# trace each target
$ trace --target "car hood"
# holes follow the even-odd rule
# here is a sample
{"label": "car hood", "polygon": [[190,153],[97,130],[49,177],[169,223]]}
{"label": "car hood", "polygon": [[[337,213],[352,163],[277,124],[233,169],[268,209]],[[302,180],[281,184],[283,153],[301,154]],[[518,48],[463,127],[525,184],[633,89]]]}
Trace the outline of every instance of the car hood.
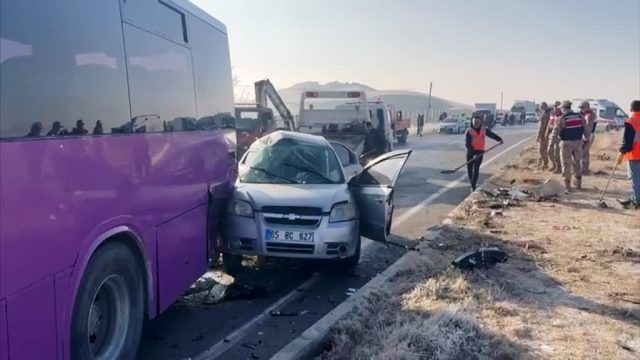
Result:
{"label": "car hood", "polygon": [[258,184],[238,183],[236,187],[234,198],[251,202],[256,210],[260,211],[265,206],[297,206],[322,208],[323,212],[330,212],[333,205],[338,202],[349,201],[351,198],[347,184]]}

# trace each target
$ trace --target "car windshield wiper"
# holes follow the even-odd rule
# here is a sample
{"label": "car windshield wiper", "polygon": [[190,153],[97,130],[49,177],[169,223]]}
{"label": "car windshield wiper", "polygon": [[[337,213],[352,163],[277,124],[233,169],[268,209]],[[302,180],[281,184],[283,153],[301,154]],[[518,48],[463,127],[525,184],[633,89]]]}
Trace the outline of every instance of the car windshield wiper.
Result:
{"label": "car windshield wiper", "polygon": [[251,166],[250,169],[253,170],[265,173],[266,174],[271,177],[280,179],[292,184],[297,182],[293,180],[286,177],[280,176],[269,171],[263,168]]}
{"label": "car windshield wiper", "polygon": [[307,167],[289,163],[286,163],[283,165],[295,168],[312,174],[317,176],[326,182],[331,184],[336,183],[336,182],[328,178],[322,174],[318,172]]}

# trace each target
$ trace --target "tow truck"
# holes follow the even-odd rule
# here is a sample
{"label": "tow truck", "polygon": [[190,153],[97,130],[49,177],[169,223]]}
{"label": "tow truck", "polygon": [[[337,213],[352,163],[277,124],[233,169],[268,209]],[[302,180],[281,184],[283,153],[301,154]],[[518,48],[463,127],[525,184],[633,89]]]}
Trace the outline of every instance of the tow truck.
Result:
{"label": "tow truck", "polygon": [[[304,91],[301,95],[299,117],[299,132],[323,136],[333,144],[337,142],[344,146],[363,163],[365,138],[367,134],[364,123],[370,121],[377,127],[370,114],[366,94],[361,91]],[[389,118],[383,114],[376,114],[376,118],[382,115],[381,119]]]}
{"label": "tow truck", "polygon": [[[237,155],[239,159],[254,141],[263,136],[277,130],[283,130],[296,131],[297,129],[293,116],[275,89],[275,88],[268,78],[254,83],[256,103],[248,103],[236,104],[235,110],[237,145]],[[273,111],[268,105],[268,100],[274,106],[280,116],[280,119],[274,119]]]}

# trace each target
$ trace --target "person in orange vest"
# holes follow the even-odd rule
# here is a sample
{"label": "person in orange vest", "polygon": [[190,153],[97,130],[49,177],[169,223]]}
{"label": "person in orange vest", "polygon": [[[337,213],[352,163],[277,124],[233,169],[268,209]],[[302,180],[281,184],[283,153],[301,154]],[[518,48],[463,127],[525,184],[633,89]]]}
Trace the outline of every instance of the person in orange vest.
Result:
{"label": "person in orange vest", "polygon": [[471,186],[471,192],[475,191],[479,175],[480,167],[482,163],[485,150],[486,136],[502,144],[504,140],[499,136],[484,126],[482,117],[477,115],[473,117],[471,127],[467,130],[465,135],[466,139],[466,146],[467,152],[466,157],[467,161],[475,159],[467,164],[468,175]]}
{"label": "person in orange vest", "polygon": [[616,162],[620,164],[625,157],[628,161],[628,170],[632,185],[632,194],[630,199],[618,201],[626,208],[633,206],[636,209],[640,209],[640,100],[634,100],[631,104],[631,117],[628,118],[624,125],[623,143],[619,150],[619,154]]}
{"label": "person in orange vest", "polygon": [[562,115],[560,107],[561,103],[558,101],[556,101],[551,115],[549,121],[548,129],[549,137],[548,135],[549,142],[548,153],[548,157],[551,164],[549,171],[559,174],[561,171],[560,146],[560,138],[552,131],[556,128],[558,120]]}

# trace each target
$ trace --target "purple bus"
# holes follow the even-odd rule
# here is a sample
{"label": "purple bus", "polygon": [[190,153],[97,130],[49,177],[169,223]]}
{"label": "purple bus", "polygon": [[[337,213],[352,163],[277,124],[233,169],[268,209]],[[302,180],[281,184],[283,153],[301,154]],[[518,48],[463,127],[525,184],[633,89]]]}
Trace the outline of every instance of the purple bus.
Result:
{"label": "purple bus", "polygon": [[118,0],[80,1],[0,0],[0,360],[61,359],[124,359],[135,358],[144,318],[153,318],[166,309],[205,271],[208,259],[216,244],[220,214],[236,176],[236,144],[231,70],[225,26],[186,0]]}

